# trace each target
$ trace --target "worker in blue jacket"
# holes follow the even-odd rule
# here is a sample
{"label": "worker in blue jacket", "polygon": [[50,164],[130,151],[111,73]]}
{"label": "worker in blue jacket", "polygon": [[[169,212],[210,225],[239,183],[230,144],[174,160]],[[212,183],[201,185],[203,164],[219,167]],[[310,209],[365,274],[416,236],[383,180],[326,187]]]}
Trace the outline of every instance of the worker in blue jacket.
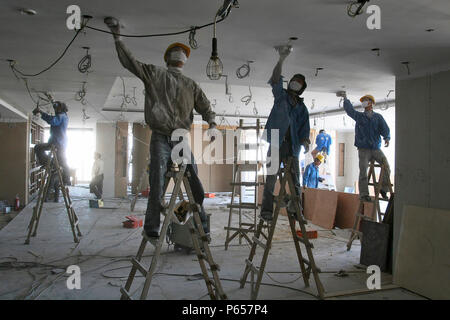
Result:
{"label": "worker in blue jacket", "polygon": [[[287,90],[283,88],[282,65],[286,57],[290,54],[292,47],[288,46],[283,46],[278,51],[280,56],[279,60],[274,69],[271,79],[269,80],[274,98],[274,104],[265,127],[263,138],[270,143],[268,154],[268,159],[271,159],[272,150],[278,153],[278,163],[271,161],[268,165],[272,174],[267,175],[264,189],[261,212],[261,218],[271,222],[273,214],[273,193],[277,177],[276,173],[282,161],[286,165],[287,158],[293,157],[292,171],[296,192],[300,196],[300,184],[299,155],[302,145],[308,152],[310,142],[309,137],[310,133],[309,114],[301,96],[307,86],[304,75],[296,74],[290,79]],[[272,141],[272,130],[278,130],[278,141]],[[294,208],[293,204],[290,208]]]}
{"label": "worker in blue jacket", "polygon": [[[66,103],[58,101],[53,102],[53,107],[55,112],[54,116],[48,114],[37,108],[33,110],[33,114],[40,114],[42,119],[50,125],[50,137],[47,143],[41,143],[36,145],[34,149],[37,160],[39,165],[46,165],[49,159],[49,155],[46,155],[46,151],[50,150],[52,146],[55,146],[58,159],[62,172],[64,182],[66,185],[70,185],[69,169],[67,162],[65,153],[67,145],[67,136],[66,132],[69,120],[67,114],[68,109]],[[58,184],[54,184],[55,192],[55,201],[57,201],[59,194]]]}
{"label": "worker in blue jacket", "polygon": [[319,131],[319,133],[316,138],[316,147],[311,153],[313,157],[313,159],[315,159],[318,153],[321,152],[328,156],[330,152],[330,147],[332,143],[332,139],[330,135],[326,133],[325,129],[323,129]]}
{"label": "worker in blue jacket", "polygon": [[313,160],[315,161],[306,166],[303,176],[303,187],[306,188],[318,188],[318,183],[324,181],[324,179],[323,178],[319,176],[319,167],[324,160],[324,156],[320,154]]}
{"label": "worker in blue jacket", "polygon": [[381,145],[381,137],[383,137],[385,143],[385,147],[389,147],[390,135],[390,130],[382,115],[373,111],[373,106],[375,103],[375,98],[370,95],[366,95],[360,98],[364,112],[359,112],[355,110],[351,102],[345,96],[344,103],[344,108],[348,116],[355,120],[355,146],[357,147],[359,156],[359,183],[360,199],[364,201],[371,201],[368,189],[368,181],[367,170],[371,160],[375,160],[386,168],[382,186],[380,193],[383,198],[387,200],[387,193],[389,190],[388,179],[390,175],[390,169],[387,159],[384,154],[380,149]]}

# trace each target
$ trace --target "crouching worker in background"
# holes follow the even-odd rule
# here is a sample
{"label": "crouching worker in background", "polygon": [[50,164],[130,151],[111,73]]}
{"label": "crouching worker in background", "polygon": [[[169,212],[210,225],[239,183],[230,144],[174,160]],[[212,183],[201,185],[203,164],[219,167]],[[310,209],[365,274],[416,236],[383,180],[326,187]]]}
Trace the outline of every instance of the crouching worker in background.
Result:
{"label": "crouching worker in background", "polygon": [[102,159],[101,158],[101,154],[97,152],[95,152],[94,157],[95,160],[92,169],[92,179],[90,185],[89,184],[90,189],[90,193],[94,193],[97,199],[102,199],[103,188],[104,172],[104,163]]}

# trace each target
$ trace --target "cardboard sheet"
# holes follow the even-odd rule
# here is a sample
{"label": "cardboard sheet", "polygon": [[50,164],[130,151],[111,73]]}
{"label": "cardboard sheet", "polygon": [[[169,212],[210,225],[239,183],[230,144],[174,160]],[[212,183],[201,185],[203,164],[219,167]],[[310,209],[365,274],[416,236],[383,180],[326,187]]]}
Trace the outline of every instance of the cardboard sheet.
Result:
{"label": "cardboard sheet", "polygon": [[449,247],[450,239],[450,211],[412,206],[405,205],[403,209],[403,213],[401,222],[399,240],[396,256],[396,263],[394,271],[394,283],[407,289],[432,299],[450,299],[450,251]]}

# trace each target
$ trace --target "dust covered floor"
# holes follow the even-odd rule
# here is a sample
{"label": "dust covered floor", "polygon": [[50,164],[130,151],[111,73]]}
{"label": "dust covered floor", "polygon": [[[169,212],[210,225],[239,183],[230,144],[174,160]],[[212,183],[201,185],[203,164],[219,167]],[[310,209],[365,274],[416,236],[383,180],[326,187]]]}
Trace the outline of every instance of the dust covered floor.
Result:
{"label": "dust covered floor", "polygon": [[[120,299],[119,286],[124,285],[131,267],[130,258],[135,255],[142,238],[141,234],[142,228],[128,229],[121,227],[126,215],[134,214],[143,218],[147,199],[138,199],[135,211],[130,213],[130,199],[106,199],[104,209],[91,209],[87,200],[91,197],[85,188],[71,187],[71,193],[83,236],[78,244],[74,243],[64,203],[45,203],[37,235],[29,245],[24,245],[34,202],[30,204],[0,232],[0,299]],[[304,285],[286,217],[280,216],[272,247],[259,293],[258,299],[317,299],[314,279],[310,279],[310,288]],[[313,240],[315,260],[322,271],[320,277],[327,293],[359,289],[366,289],[367,274],[354,266],[359,264],[360,244],[356,240],[350,252],[345,249],[349,234],[347,230],[319,231],[319,238]],[[244,270],[244,263],[249,253],[249,248],[244,239],[240,245],[238,239],[234,240],[228,250],[224,250],[228,212],[226,205],[230,199],[228,194],[218,194],[217,198],[205,199],[205,210],[211,214],[211,250],[215,260],[221,267],[220,274],[223,288],[230,299],[250,299],[250,283],[241,290],[239,280]],[[165,244],[147,299],[209,299],[204,281],[199,275],[200,269],[195,254],[177,251]],[[421,297],[400,288],[347,296],[342,296],[334,299],[421,299]],[[69,265],[78,265],[81,270],[81,289],[69,290],[66,283],[69,276],[65,271]],[[143,285],[143,277],[139,275],[135,279],[131,292],[138,299]],[[148,243],[144,256],[144,264],[149,265],[154,247]],[[391,275],[382,274],[382,287],[391,283]],[[343,269],[348,276],[339,277],[334,274]],[[262,257],[263,250],[258,248],[256,262]],[[309,229],[322,230],[317,227],[308,224]]]}

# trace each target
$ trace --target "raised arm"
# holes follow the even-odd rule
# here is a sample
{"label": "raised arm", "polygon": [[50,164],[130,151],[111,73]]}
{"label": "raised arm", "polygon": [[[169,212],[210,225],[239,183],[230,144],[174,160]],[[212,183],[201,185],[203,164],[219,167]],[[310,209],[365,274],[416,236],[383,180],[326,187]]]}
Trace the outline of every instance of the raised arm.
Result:
{"label": "raised arm", "polygon": [[357,119],[358,113],[354,108],[350,101],[346,98],[344,100],[344,109],[348,116],[349,116],[356,121]]}
{"label": "raised arm", "polygon": [[64,116],[61,114],[57,114],[59,115],[52,116],[46,113],[41,111],[41,115],[42,119],[52,126],[59,126],[63,123],[64,119]]}
{"label": "raised arm", "polygon": [[131,72],[139,78],[143,79],[145,74],[144,69],[144,64],[135,59],[131,52],[126,48],[119,35],[120,33],[120,25],[117,19],[111,17],[107,17],[104,21],[110,29],[113,34],[114,39],[117,53],[122,66]]}

